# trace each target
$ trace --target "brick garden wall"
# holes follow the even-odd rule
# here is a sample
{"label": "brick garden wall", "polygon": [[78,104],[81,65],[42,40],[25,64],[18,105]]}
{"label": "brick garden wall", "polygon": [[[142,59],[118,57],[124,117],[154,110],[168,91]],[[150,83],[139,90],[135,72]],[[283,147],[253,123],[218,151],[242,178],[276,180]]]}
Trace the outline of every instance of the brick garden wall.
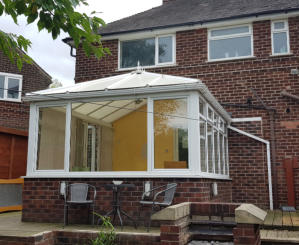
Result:
{"label": "brick garden wall", "polygon": [[[104,214],[111,209],[112,195],[112,190],[105,190],[105,184],[111,183],[113,179],[87,179],[25,179],[24,183],[22,220],[30,222],[63,222],[63,211],[64,201],[59,192],[60,181],[77,182],[84,182],[96,186],[97,194],[95,208],[97,213]],[[174,204],[184,202],[201,202],[205,201],[220,202],[232,202],[231,181],[227,180],[217,181],[218,185],[218,197],[211,197],[211,184],[215,181],[203,179],[166,179],[126,179],[126,183],[131,183],[135,184],[135,188],[123,189],[121,199],[123,209],[133,217],[138,217],[140,204],[139,204],[143,191],[143,182],[148,180],[153,181],[153,186],[160,186],[175,181],[178,185],[174,200]],[[74,206],[69,212],[69,223],[88,223],[88,209]],[[148,210],[145,209],[141,214],[140,224],[143,224],[144,217],[148,217]]]}
{"label": "brick garden wall", "polygon": [[[207,29],[184,31],[176,33],[176,66],[160,68],[146,69],[152,72],[198,78],[205,83],[220,103],[246,103],[248,97],[252,97],[253,105],[260,105],[249,88],[253,88],[266,104],[276,110],[275,132],[276,140],[277,160],[275,164],[278,175],[278,206],[288,203],[284,169],[282,165],[284,158],[299,156],[299,109],[298,102],[281,96],[281,91],[285,89],[291,93],[299,95],[299,76],[291,75],[291,69],[299,68],[299,17],[291,17],[289,22],[291,55],[271,57],[271,21],[265,21],[253,22],[254,44],[254,58],[230,61],[212,62],[207,62]],[[230,166],[231,176],[233,180],[233,201],[238,202],[252,202],[262,207],[268,206],[266,154],[264,145],[237,134],[231,133],[229,141]],[[104,46],[111,48],[112,55],[98,61],[93,58],[87,59],[81,49],[77,50],[75,82],[82,82],[87,80],[120,74],[124,72],[117,71],[117,56],[118,40],[104,41]],[[240,117],[251,117],[262,116],[262,121],[257,132],[251,131],[270,141],[269,114],[263,110],[240,108],[225,106],[226,110],[231,113],[233,118]],[[296,188],[299,189],[299,169],[295,171]],[[297,205],[299,205],[299,190],[296,195]]]}
{"label": "brick garden wall", "polygon": [[[0,72],[8,73],[17,74],[23,75],[23,82],[22,89],[23,95],[28,92],[40,90],[47,88],[51,82],[50,76],[46,74],[43,70],[34,64],[30,65],[28,64],[24,64],[22,70],[20,71],[15,64],[12,64],[9,59],[0,52]],[[25,103],[2,101],[0,99],[0,126],[11,128],[24,130],[28,130],[29,114],[29,103]]]}

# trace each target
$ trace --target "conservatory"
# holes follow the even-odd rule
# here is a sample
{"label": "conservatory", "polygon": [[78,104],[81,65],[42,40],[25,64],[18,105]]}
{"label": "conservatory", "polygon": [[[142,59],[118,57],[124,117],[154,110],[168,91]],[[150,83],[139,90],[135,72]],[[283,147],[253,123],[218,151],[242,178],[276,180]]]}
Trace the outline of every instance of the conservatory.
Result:
{"label": "conservatory", "polygon": [[31,102],[30,109],[29,143],[27,173],[27,177],[114,177],[199,177],[219,179],[229,179],[228,158],[227,128],[230,123],[230,117],[207,88],[200,80],[188,78],[152,73],[138,69],[133,72],[116,76],[80,83],[71,86],[45,90],[27,94],[24,100]]}

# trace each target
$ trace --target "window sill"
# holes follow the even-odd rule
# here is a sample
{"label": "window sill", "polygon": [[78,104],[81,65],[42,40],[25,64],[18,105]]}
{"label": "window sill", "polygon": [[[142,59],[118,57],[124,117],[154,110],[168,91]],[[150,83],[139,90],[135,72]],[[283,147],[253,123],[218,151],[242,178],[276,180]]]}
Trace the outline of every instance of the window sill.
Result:
{"label": "window sill", "polygon": [[9,102],[22,103],[22,102],[21,98],[20,100],[14,99],[6,99],[0,98],[0,103],[1,101],[5,102]]}
{"label": "window sill", "polygon": [[[141,66],[142,69],[149,69],[162,68],[173,67],[178,65],[176,63],[172,63],[172,64],[159,65],[151,66]],[[133,71],[137,69],[137,67],[133,67],[131,68],[120,68],[114,71],[117,71],[115,72],[128,71]]]}
{"label": "window sill", "polygon": [[292,56],[295,54],[291,53],[283,53],[279,54],[271,54],[270,57],[279,57],[288,56]]}
{"label": "window sill", "polygon": [[227,180],[231,181],[231,178],[229,176],[225,176],[209,174],[198,174],[182,173],[173,173],[175,172],[169,173],[171,172],[165,173],[151,173],[143,172],[129,173],[125,172],[117,173],[82,173],[73,173],[49,172],[47,173],[33,173],[29,175],[25,176],[22,177],[25,178],[95,178],[99,179],[101,178],[105,179],[110,178],[199,178],[208,179]]}
{"label": "window sill", "polygon": [[213,60],[207,60],[206,63],[213,63],[231,61],[237,61],[251,59],[256,59],[256,56],[246,56],[248,57],[244,57],[230,58],[221,59]]}

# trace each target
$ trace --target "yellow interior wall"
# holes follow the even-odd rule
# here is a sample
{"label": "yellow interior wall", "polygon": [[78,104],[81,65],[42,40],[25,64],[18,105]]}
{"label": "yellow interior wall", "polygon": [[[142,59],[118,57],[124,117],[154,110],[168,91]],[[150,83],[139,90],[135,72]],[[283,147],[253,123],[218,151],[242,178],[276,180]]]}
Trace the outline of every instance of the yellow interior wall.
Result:
{"label": "yellow interior wall", "polygon": [[113,143],[113,171],[147,171],[147,114],[143,111],[147,111],[147,106],[145,105],[138,109],[143,112],[133,112],[119,119],[113,123],[114,132]]}

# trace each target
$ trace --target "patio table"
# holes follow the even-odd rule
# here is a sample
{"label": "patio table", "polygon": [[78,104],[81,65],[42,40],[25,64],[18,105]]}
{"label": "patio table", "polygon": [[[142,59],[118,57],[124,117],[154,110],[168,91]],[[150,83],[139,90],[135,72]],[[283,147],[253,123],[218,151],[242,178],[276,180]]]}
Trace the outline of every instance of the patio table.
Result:
{"label": "patio table", "polygon": [[[117,215],[120,221],[121,227],[123,227],[123,221],[121,215],[123,215],[125,216],[132,221],[133,221],[135,228],[137,228],[136,222],[134,219],[121,209],[120,195],[123,188],[133,188],[136,186],[133,184],[117,184],[119,185],[113,184],[106,184],[105,187],[106,189],[111,190],[111,188],[113,192],[112,209],[103,216],[108,216],[113,215],[112,225],[114,222]],[[99,219],[98,221],[98,225],[100,223],[101,219]]]}

